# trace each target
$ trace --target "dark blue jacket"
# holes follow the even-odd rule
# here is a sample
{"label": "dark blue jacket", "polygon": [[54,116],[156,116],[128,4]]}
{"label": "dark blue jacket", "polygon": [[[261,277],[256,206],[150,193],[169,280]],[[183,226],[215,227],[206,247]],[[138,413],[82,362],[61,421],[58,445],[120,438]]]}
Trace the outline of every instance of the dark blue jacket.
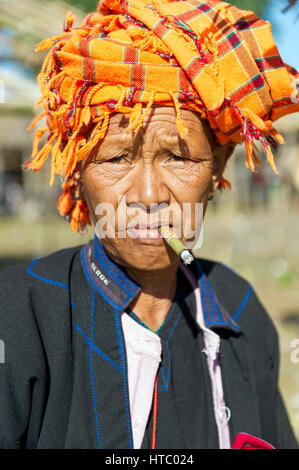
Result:
{"label": "dark blue jacket", "polygon": [[[129,305],[141,289],[126,274],[125,270],[109,259],[102,248],[92,242],[87,245],[59,251],[43,258],[4,269],[0,272],[0,338],[5,344],[5,362],[0,364],[0,448],[95,448],[124,449],[133,447],[129,405],[124,340],[120,318],[121,312]],[[229,423],[232,443],[238,432],[245,432],[270,442],[275,448],[298,448],[278,388],[279,353],[277,332],[271,320],[248,282],[224,264],[200,258],[192,269],[200,279],[205,325],[216,330],[221,338],[220,353],[225,401],[231,412]],[[207,412],[198,432],[198,448],[218,448],[212,414]],[[183,405],[178,411],[182,429],[182,441],[187,449],[191,445],[189,427],[190,419]],[[212,401],[208,388],[205,396],[198,394],[198,408]],[[186,302],[192,314],[192,294],[188,293]],[[185,366],[178,363],[177,370]],[[186,315],[186,325],[190,323]],[[148,446],[145,439],[143,447]]]}

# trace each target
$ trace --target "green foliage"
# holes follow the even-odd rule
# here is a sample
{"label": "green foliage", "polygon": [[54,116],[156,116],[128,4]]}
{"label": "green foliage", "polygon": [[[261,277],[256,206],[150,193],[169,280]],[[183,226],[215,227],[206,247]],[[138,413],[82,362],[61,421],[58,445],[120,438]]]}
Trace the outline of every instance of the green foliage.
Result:
{"label": "green foliage", "polygon": [[257,15],[262,16],[264,10],[266,6],[269,2],[269,0],[234,0],[229,3],[231,3],[242,9],[254,11]]}
{"label": "green foliage", "polygon": [[293,285],[296,279],[296,276],[294,272],[289,270],[286,271],[286,272],[279,277],[278,282],[281,287],[289,287]]}
{"label": "green foliage", "polygon": [[73,0],[69,3],[74,6],[80,8],[88,13],[95,11],[96,11],[97,6],[98,2],[97,0]]}

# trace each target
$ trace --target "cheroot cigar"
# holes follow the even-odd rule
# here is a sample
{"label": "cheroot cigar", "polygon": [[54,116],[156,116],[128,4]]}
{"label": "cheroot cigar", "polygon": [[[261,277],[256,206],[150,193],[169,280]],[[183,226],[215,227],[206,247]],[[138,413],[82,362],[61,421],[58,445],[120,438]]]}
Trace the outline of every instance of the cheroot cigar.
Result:
{"label": "cheroot cigar", "polygon": [[175,252],[178,256],[180,256],[185,265],[187,265],[194,261],[194,258],[190,251],[186,249],[183,243],[178,237],[169,225],[163,225],[165,226],[161,226],[157,229],[163,238],[167,243]]}

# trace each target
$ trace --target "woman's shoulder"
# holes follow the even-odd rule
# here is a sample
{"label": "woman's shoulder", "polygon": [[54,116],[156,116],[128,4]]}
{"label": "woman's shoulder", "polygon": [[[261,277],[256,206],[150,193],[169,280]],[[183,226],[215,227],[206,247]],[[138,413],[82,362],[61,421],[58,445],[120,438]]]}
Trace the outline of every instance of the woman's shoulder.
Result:
{"label": "woman's shoulder", "polygon": [[223,262],[213,259],[197,257],[196,260],[197,265],[199,269],[199,274],[204,273],[214,290],[217,290],[219,295],[230,297],[232,293],[234,297],[241,297],[249,290],[253,289],[252,284],[243,276],[231,267]]}
{"label": "woman's shoulder", "polygon": [[[71,300],[70,295],[70,276],[75,262],[79,263],[81,246],[77,246],[58,251],[31,261],[13,265],[0,270],[0,324],[1,338],[7,345],[18,338],[38,338],[40,334],[48,337],[54,329],[66,331],[69,320]],[[24,339],[24,350],[29,348],[28,341]]]}
{"label": "woman's shoulder", "polygon": [[1,269],[0,272],[0,294],[5,292],[6,289],[13,289],[16,296],[22,292],[27,291],[31,286],[38,285],[40,280],[41,282],[51,284],[64,284],[68,281],[69,271],[75,256],[80,252],[82,245],[63,249],[41,257],[11,265]]}
{"label": "woman's shoulder", "polygon": [[229,281],[234,280],[235,283],[239,283],[240,285],[249,284],[249,281],[234,269],[227,264],[221,261],[214,259],[198,257],[199,258],[195,258],[197,263],[201,266],[203,270],[208,277],[208,278],[213,280],[217,279],[220,283]]}
{"label": "woman's shoulder", "polygon": [[267,332],[268,336],[276,342],[277,335],[277,331],[271,316],[271,312],[268,312],[263,302],[262,291],[258,290],[258,286],[256,286],[230,266],[222,262],[206,258],[196,258],[197,263],[205,273],[211,285],[215,295],[218,301],[234,321],[236,321],[242,330],[249,335],[253,335],[257,339],[257,335],[261,334],[262,336]]}

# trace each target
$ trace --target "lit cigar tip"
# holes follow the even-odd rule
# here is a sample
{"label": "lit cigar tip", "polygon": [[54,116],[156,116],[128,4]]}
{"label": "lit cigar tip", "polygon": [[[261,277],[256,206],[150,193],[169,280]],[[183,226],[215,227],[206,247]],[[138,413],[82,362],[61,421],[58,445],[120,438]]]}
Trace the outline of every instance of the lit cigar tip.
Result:
{"label": "lit cigar tip", "polygon": [[187,265],[191,264],[194,260],[194,258],[192,254],[186,249],[181,252],[180,256],[185,265]]}
{"label": "lit cigar tip", "polygon": [[187,250],[183,243],[176,235],[169,225],[168,225],[157,227],[160,234],[164,239],[166,242],[175,252],[181,259],[185,265],[189,265],[190,264],[194,261],[194,257],[193,256],[190,252],[191,251]]}

